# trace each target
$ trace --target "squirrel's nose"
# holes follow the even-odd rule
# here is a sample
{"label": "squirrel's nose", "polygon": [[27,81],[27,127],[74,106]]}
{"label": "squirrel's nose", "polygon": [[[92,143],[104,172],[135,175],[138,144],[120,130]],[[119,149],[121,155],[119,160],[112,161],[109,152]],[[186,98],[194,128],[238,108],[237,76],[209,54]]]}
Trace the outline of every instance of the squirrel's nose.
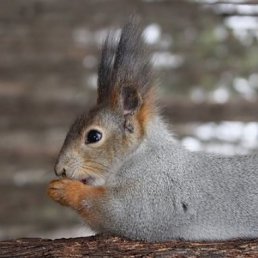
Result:
{"label": "squirrel's nose", "polygon": [[54,168],[55,174],[58,176],[66,177],[66,169],[63,165],[62,167],[59,163],[57,163]]}

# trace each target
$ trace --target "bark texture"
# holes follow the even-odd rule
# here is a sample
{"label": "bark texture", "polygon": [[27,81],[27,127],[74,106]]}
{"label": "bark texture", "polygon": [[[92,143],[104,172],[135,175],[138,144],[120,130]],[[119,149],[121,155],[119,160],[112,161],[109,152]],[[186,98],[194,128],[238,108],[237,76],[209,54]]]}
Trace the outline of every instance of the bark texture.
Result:
{"label": "bark texture", "polygon": [[0,257],[69,257],[208,257],[258,257],[258,239],[254,240],[237,240],[222,242],[196,242],[174,241],[159,243],[148,243],[137,241],[131,241],[117,237],[113,237],[100,235],[91,237],[83,238],[59,239],[54,240],[35,238],[28,238],[13,240],[9,240],[0,242]]}

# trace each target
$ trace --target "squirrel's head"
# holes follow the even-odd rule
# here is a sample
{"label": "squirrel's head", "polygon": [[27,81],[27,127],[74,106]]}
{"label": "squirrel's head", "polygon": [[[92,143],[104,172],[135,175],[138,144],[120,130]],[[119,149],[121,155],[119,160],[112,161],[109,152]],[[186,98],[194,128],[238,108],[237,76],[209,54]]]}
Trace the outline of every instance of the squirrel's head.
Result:
{"label": "squirrel's head", "polygon": [[119,39],[115,39],[114,35],[109,34],[104,44],[98,71],[98,93],[97,104],[90,112],[82,114],[74,123],[71,127],[67,135],[63,146],[60,152],[55,168],[56,174],[79,180],[88,184],[101,184],[108,172],[112,170],[116,164],[132,153],[139,145],[146,135],[146,131],[147,125],[155,113],[155,96],[152,83],[152,70],[148,54],[142,38],[142,32],[137,24],[131,22],[124,26]]}

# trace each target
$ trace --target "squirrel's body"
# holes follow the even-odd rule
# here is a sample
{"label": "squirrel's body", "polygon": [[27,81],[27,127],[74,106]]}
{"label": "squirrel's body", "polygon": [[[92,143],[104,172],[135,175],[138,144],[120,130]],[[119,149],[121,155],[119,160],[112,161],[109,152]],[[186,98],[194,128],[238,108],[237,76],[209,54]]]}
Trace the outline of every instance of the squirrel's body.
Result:
{"label": "squirrel's body", "polygon": [[103,220],[103,230],[135,239],[142,239],[150,241],[162,241],[172,239],[201,240],[220,240],[234,238],[253,238],[258,236],[258,161],[257,156],[250,156],[224,157],[219,155],[197,152],[190,152],[174,141],[172,137],[168,138],[169,133],[160,120],[148,126],[151,126],[149,134],[135,153],[127,158],[121,167],[107,178],[106,186],[112,191],[113,201],[103,202],[103,210],[107,210]]}
{"label": "squirrel's body", "polygon": [[99,232],[106,232],[134,239],[153,241],[163,241],[173,239],[200,240],[221,240],[235,238],[251,238],[258,237],[258,155],[228,157],[200,152],[191,152],[178,144],[173,138],[158,113],[155,102],[155,94],[151,77],[151,66],[141,39],[141,33],[137,27],[130,23],[124,27],[118,43],[110,35],[104,44],[99,71],[98,101],[96,106],[90,113],[81,115],[71,127],[58,158],[55,169],[57,174],[67,178],[51,181],[49,188],[49,194],[52,199],[77,211],[93,229]]}

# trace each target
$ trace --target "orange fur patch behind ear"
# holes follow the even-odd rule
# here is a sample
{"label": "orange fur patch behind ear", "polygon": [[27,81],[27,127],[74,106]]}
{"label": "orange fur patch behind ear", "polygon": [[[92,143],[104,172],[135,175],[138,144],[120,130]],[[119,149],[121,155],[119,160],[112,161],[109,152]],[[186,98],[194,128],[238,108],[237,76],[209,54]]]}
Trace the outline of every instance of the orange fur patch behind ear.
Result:
{"label": "orange fur patch behind ear", "polygon": [[143,132],[144,133],[148,122],[156,113],[157,109],[156,104],[156,90],[155,88],[151,88],[148,93],[144,96],[143,103],[137,115],[137,119],[140,125]]}

